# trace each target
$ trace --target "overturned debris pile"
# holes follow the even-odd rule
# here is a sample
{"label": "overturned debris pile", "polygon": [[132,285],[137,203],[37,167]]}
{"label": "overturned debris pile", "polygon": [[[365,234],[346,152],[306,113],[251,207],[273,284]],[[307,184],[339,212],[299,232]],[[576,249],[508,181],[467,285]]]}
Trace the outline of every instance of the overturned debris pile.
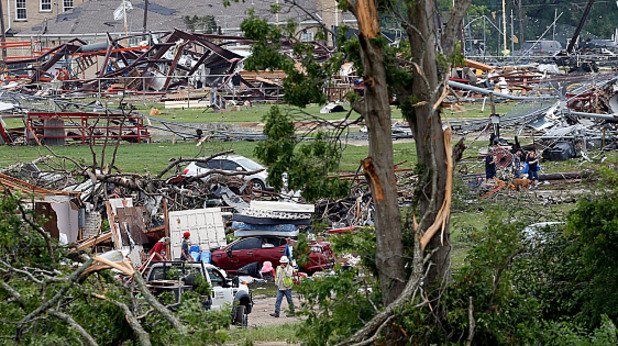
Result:
{"label": "overturned debris pile", "polygon": [[[151,45],[132,47],[125,47],[121,43],[126,37],[115,39],[108,37],[108,42],[91,44],[75,39],[51,49],[37,57],[5,61],[9,72],[16,79],[27,77],[33,82],[60,81],[62,85],[61,89],[82,92],[98,92],[107,91],[111,93],[126,89],[141,90],[166,90],[182,85],[218,86],[231,81],[232,75],[238,67],[242,57],[213,42],[214,40],[223,41],[246,42],[244,38],[188,33],[177,30],[162,36],[162,43],[155,38]],[[87,70],[94,70],[95,78],[78,79]],[[60,61],[67,62],[61,67],[57,67]]]}
{"label": "overturned debris pile", "polygon": [[[65,165],[51,163],[55,158],[49,158],[25,165],[14,165],[4,171],[19,178],[0,173],[0,189],[19,192],[26,196],[33,193],[36,197],[31,208],[39,210],[47,217],[50,234],[64,244],[77,242],[79,249],[113,243],[115,248],[130,246],[132,252],[136,247],[141,249],[142,244],[151,243],[169,231],[168,217],[174,212],[198,209],[215,206],[233,210],[245,210],[253,193],[253,185],[238,177],[256,172],[231,172],[214,169],[197,176],[174,175],[170,178],[163,177],[171,171],[179,171],[178,165],[188,162],[205,162],[230,152],[225,152],[205,158],[175,159],[155,177],[102,170],[78,165],[74,170],[61,172],[58,168]],[[134,263],[141,263],[140,257],[136,255],[131,257]],[[106,215],[108,221],[109,231],[102,226]],[[47,189],[35,184],[53,187],[58,190]],[[49,172],[40,169],[56,168]],[[113,160],[109,165],[114,166]]]}
{"label": "overturned debris pile", "polygon": [[312,215],[315,210],[315,206],[288,202],[251,201],[249,207],[234,214],[232,218],[232,227],[235,236],[242,237],[256,235],[273,235],[289,237],[297,237],[299,233],[299,226],[305,225],[309,225]]}

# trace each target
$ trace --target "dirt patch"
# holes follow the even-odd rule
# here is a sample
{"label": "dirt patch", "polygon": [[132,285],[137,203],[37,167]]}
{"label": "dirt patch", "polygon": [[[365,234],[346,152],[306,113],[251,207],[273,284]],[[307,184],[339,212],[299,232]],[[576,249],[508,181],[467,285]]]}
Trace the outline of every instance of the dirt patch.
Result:
{"label": "dirt patch", "polygon": [[[284,297],[281,309],[282,310],[279,318],[272,317],[269,314],[274,312],[274,309],[276,298],[272,297],[258,296],[260,297],[254,297],[254,304],[253,309],[249,317],[249,326],[254,327],[258,327],[276,325],[281,325],[287,323],[293,323],[301,321],[301,318],[297,317],[286,317],[286,312],[288,309],[286,300]],[[298,307],[300,302],[297,294],[293,294],[293,300],[296,307]]]}

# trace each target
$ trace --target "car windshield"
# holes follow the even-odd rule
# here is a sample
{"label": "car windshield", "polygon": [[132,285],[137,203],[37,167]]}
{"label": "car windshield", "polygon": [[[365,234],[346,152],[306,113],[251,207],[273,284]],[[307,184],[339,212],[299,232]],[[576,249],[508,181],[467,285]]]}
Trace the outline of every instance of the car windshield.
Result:
{"label": "car windshield", "polygon": [[264,167],[254,161],[247,158],[237,158],[235,161],[249,171],[258,170],[264,169]]}

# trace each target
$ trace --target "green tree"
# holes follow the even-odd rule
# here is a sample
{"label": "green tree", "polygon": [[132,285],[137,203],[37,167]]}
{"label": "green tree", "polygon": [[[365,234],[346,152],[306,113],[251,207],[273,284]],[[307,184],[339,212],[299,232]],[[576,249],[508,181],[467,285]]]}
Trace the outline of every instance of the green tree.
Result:
{"label": "green tree", "polygon": [[186,26],[189,31],[194,32],[199,31],[208,34],[217,33],[217,25],[215,17],[213,15],[197,16],[199,15],[187,16],[189,15],[183,17],[184,22]]}
{"label": "green tree", "polygon": [[[323,102],[325,98],[322,91],[326,78],[332,76],[343,60],[344,46],[353,59],[361,63],[356,67],[363,78],[365,87],[362,99],[354,98],[353,108],[361,113],[368,130],[369,141],[368,156],[362,163],[365,174],[370,184],[375,208],[376,242],[376,263],[385,309],[348,341],[352,343],[372,337],[391,316],[396,306],[410,299],[418,289],[425,272],[421,266],[428,265],[427,281],[430,287],[430,296],[439,299],[443,281],[448,280],[450,262],[449,221],[453,164],[449,131],[443,131],[440,103],[447,91],[445,84],[451,63],[461,61],[457,40],[463,17],[471,0],[456,1],[444,28],[435,12],[436,4],[433,0],[398,2],[377,2],[373,0],[352,0],[338,2],[341,8],[352,13],[357,18],[359,31],[357,41],[346,45],[342,36],[337,37],[338,49],[326,62],[319,62],[313,46],[295,41],[291,25],[284,28],[270,26],[263,20],[250,15],[241,26],[246,36],[254,40],[252,55],[247,61],[246,68],[281,68],[289,75],[285,81],[285,100],[301,107],[310,102]],[[390,103],[393,95],[396,99],[415,137],[420,179],[416,193],[415,213],[420,223],[413,229],[417,242],[411,265],[413,269],[410,278],[406,273],[402,229],[393,159]],[[391,51],[381,33],[378,11],[398,18],[407,35],[407,42],[399,52]],[[280,48],[284,33],[286,40],[293,42],[291,56],[282,55]],[[422,259],[425,251],[431,255],[431,265]],[[296,68],[293,58],[302,63],[302,68]],[[322,32],[333,34],[327,27]]]}
{"label": "green tree", "polygon": [[292,120],[287,113],[283,113],[279,107],[273,106],[264,118],[266,124],[263,132],[268,138],[256,146],[255,151],[256,156],[269,167],[269,174],[268,181],[277,191],[283,187],[284,175],[287,175],[287,189],[292,190],[302,190],[302,195],[306,200],[311,201],[321,198],[340,198],[346,195],[350,189],[347,182],[336,179],[325,179],[328,173],[336,170],[339,166],[341,151],[336,142],[325,140],[323,133],[318,133],[309,143],[303,143],[295,138],[295,132]]}
{"label": "green tree", "polygon": [[550,320],[575,322],[587,331],[599,327],[604,314],[614,323],[618,323],[618,313],[615,308],[618,304],[618,268],[616,264],[618,249],[616,243],[618,239],[618,194],[614,193],[605,197],[580,200],[577,206],[569,215],[565,229],[546,233],[542,245],[535,257],[535,262],[525,271],[529,273],[520,280],[529,283],[534,294],[542,300],[544,318]]}

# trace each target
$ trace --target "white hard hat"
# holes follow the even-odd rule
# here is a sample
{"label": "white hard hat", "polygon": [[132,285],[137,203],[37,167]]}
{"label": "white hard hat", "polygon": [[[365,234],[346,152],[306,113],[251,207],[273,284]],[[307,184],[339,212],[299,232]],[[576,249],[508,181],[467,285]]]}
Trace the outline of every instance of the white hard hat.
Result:
{"label": "white hard hat", "polygon": [[289,263],[289,260],[287,256],[283,256],[281,257],[279,262],[282,263],[286,264]]}

